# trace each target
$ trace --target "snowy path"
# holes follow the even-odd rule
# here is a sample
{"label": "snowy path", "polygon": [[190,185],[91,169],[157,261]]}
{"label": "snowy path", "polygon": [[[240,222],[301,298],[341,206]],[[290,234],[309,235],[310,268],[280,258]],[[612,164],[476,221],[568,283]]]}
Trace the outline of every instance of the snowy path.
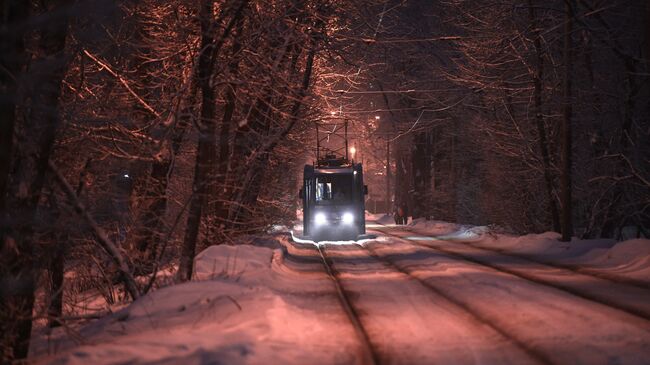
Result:
{"label": "snowy path", "polygon": [[[286,238],[279,239],[281,249],[253,246],[212,246],[197,256],[195,281],[158,290],[140,299],[125,309],[80,330],[81,345],[63,341],[48,344],[50,356],[42,348],[37,363],[84,364],[128,363],[139,364],[373,364],[648,364],[650,357],[649,289],[610,281],[587,275],[477,248],[463,243],[435,240],[429,237],[414,237],[412,233],[396,227],[377,227],[370,231],[379,237],[359,244],[320,244],[324,262],[316,245],[295,243]],[[361,328],[361,333],[356,329],[337,291],[337,282]],[[367,339],[372,356],[365,356],[362,336]]]}

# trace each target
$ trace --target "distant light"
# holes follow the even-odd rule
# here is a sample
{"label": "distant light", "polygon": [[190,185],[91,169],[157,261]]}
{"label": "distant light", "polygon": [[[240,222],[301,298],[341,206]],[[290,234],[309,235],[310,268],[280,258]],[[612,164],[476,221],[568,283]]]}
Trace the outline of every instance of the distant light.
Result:
{"label": "distant light", "polygon": [[129,174],[124,174],[123,177],[126,178],[130,178]]}
{"label": "distant light", "polygon": [[331,115],[333,116],[337,114],[336,113],[335,111],[331,111]]}
{"label": "distant light", "polygon": [[354,221],[354,216],[352,213],[348,212],[347,212],[343,214],[342,218],[342,222],[345,224],[352,224]]}
{"label": "distant light", "polygon": [[353,145],[350,149],[350,153],[354,155],[356,153],[356,149]]}
{"label": "distant light", "polygon": [[357,173],[356,169],[354,172],[353,170],[353,174],[356,175]]}
{"label": "distant light", "polygon": [[376,115],[375,118],[377,120],[381,119],[380,118],[380,116]]}

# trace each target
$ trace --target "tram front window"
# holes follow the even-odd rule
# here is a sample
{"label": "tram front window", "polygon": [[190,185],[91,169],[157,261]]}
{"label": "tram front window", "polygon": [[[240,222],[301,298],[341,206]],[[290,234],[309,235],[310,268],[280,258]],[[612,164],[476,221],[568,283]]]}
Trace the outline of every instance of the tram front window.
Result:
{"label": "tram front window", "polygon": [[352,175],[324,175],[322,176],[317,176],[316,181],[316,203],[321,205],[336,204],[342,204],[350,202],[352,197],[351,187],[353,183],[352,179]]}

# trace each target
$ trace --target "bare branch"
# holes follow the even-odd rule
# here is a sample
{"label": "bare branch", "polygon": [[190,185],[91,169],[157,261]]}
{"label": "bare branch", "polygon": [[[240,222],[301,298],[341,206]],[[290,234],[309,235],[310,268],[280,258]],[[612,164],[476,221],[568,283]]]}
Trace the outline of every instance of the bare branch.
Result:
{"label": "bare branch", "polygon": [[140,296],[140,292],[127,264],[116,245],[112,241],[85,208],[77,196],[72,187],[65,178],[53,161],[48,162],[49,169],[54,173],[55,178],[66,194],[68,198],[73,205],[77,213],[81,215],[90,226],[98,240],[99,245],[109,254],[117,266],[126,289],[134,300]]}

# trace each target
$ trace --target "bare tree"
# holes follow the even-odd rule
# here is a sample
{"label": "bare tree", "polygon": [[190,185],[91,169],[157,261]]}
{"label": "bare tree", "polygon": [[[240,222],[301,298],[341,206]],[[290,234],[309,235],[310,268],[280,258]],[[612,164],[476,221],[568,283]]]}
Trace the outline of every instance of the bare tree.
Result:
{"label": "bare tree", "polygon": [[[34,302],[35,276],[35,244],[33,239],[35,216],[45,179],[45,174],[57,131],[61,122],[59,111],[59,99],[62,81],[66,68],[65,46],[67,33],[69,10],[69,1],[49,1],[44,4],[45,15],[49,18],[39,26],[38,57],[28,73],[23,76],[30,82],[20,85],[27,89],[32,97],[29,104],[31,112],[17,123],[11,136],[16,142],[12,147],[11,171],[6,188],[2,193],[6,203],[2,212],[4,222],[2,232],[2,260],[0,308],[3,357],[22,359],[27,356],[32,325],[32,311]],[[18,23],[12,25],[21,28],[27,25]],[[14,39],[12,43],[19,46],[20,40]],[[21,78],[17,73],[12,77]]]}
{"label": "bare tree", "polygon": [[[190,279],[193,271],[193,262],[204,200],[207,189],[210,163],[214,164],[214,159],[216,155],[216,125],[215,92],[210,81],[213,75],[216,58],[234,26],[237,22],[248,2],[244,0],[234,1],[223,8],[218,19],[213,21],[213,1],[207,0],[201,3],[200,15],[201,21],[201,50],[198,63],[198,81],[202,95],[199,123],[199,141],[197,149],[193,188],[193,194],[191,199],[185,237],[181,254],[178,275],[178,280],[185,281]],[[224,21],[228,22],[221,34],[216,34],[217,27]]]}

